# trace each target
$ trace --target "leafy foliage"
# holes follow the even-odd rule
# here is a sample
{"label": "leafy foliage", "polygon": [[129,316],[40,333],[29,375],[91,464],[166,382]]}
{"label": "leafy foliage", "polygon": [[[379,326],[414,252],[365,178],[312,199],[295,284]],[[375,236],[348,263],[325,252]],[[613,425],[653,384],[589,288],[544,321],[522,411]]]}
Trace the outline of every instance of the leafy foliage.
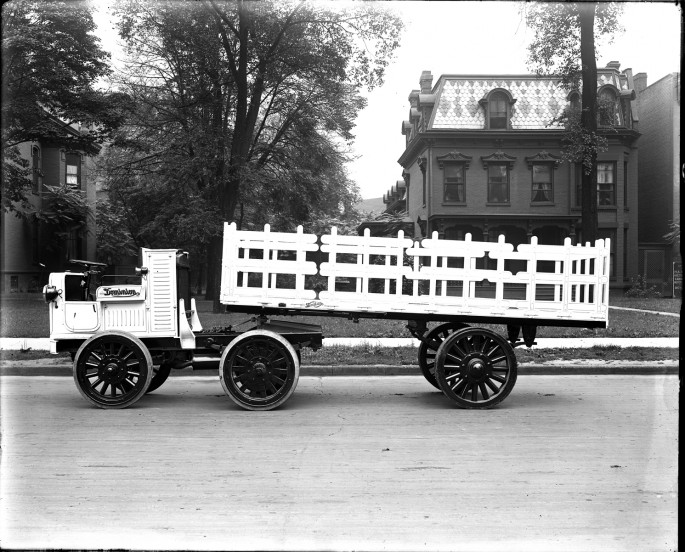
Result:
{"label": "leafy foliage", "polygon": [[[93,34],[95,28],[88,6],[84,2],[16,0],[4,4],[2,10],[2,121],[2,184],[3,208],[7,211],[14,210],[17,204],[27,208],[26,193],[30,186],[30,175],[27,164],[20,162],[17,144],[32,140],[48,140],[91,155],[98,151],[98,145],[122,119],[119,105],[120,95],[105,93],[94,88],[95,81],[109,73],[108,56],[100,47],[98,38]],[[81,132],[76,132],[69,126],[75,123],[81,124]]]}
{"label": "leafy foliage", "polygon": [[592,242],[597,236],[597,185],[596,174],[597,154],[606,147],[606,140],[597,130],[598,107],[597,98],[597,78],[595,36],[611,40],[612,34],[620,30],[619,19],[623,6],[618,3],[575,2],[571,3],[527,3],[522,8],[526,22],[534,32],[534,38],[529,47],[529,62],[537,74],[557,77],[564,88],[569,91],[582,89],[581,108],[578,113],[567,112],[563,117],[566,128],[564,158],[573,162],[579,162],[583,164],[582,185],[582,238]]}
{"label": "leafy foliage", "polygon": [[586,128],[582,121],[580,109],[573,108],[569,108],[564,111],[560,117],[555,118],[554,122],[559,123],[564,127],[565,133],[562,139],[563,147],[561,151],[561,156],[564,161],[571,163],[578,163],[582,164],[587,174],[591,174],[593,169],[597,153],[608,150],[608,142],[605,136],[594,130]]}
{"label": "leafy foliage", "polygon": [[679,222],[671,221],[670,220],[669,225],[670,229],[668,233],[663,236],[669,243],[677,244],[680,239],[680,226]]}
{"label": "leafy foliage", "polygon": [[[220,257],[220,234],[210,221],[237,221],[241,227],[259,227],[267,221],[276,229],[292,229],[298,224],[315,227],[329,220],[351,220],[358,192],[344,171],[356,113],[365,105],[358,88],[378,85],[398,43],[399,21],[371,3],[358,3],[342,8],[311,2],[147,2],[128,0],[117,5],[120,35],[126,42],[130,60],[118,86],[132,98],[127,125],[114,142],[113,153],[121,160],[108,185],[122,190],[121,197],[133,198],[143,188],[156,189],[160,197],[184,197],[167,207],[189,231],[204,228],[195,238],[214,249],[211,258]],[[169,217],[160,210],[146,209],[142,216],[156,228]],[[189,213],[197,205],[198,217]]]}
{"label": "leafy foliage", "polygon": [[[527,3],[523,7],[526,23],[534,32],[534,36],[528,48],[530,64],[538,75],[551,75],[559,78],[562,85],[567,90],[579,90],[582,76],[581,41],[581,18],[583,14],[581,3]],[[594,3],[594,35],[610,42],[615,33],[622,31],[619,19],[623,8],[621,3]]]}
{"label": "leafy foliage", "polygon": [[45,231],[45,235],[49,236],[45,246],[47,250],[54,251],[58,250],[66,238],[74,231],[84,232],[88,219],[94,215],[83,191],[65,185],[61,186],[44,186],[45,190],[43,194],[43,209],[31,211],[25,215],[29,220],[37,222]]}
{"label": "leafy foliage", "polygon": [[637,277],[631,279],[631,287],[623,293],[626,297],[641,298],[658,298],[662,296],[657,285],[649,286],[646,280],[646,277],[642,275],[638,275]]}

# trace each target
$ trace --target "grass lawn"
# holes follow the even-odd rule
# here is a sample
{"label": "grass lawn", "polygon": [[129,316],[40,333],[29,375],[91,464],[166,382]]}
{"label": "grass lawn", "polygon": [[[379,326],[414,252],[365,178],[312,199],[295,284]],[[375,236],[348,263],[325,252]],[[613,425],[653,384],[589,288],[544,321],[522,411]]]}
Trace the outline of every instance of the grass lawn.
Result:
{"label": "grass lawn", "polygon": [[[678,360],[678,349],[668,348],[649,348],[637,347],[623,348],[616,346],[597,346],[585,348],[569,349],[549,349],[539,350],[522,347],[515,348],[518,364],[535,364],[558,360],[592,360],[637,361],[651,362],[669,360]],[[325,347],[318,351],[308,349],[302,350],[302,364],[306,366],[336,366],[349,365],[353,366],[386,365],[418,365],[417,357],[418,349],[413,347],[386,348],[364,345],[355,347],[343,347],[337,346]],[[69,354],[50,355],[47,351],[0,351],[0,361],[32,360],[50,358],[67,363],[71,362]]]}
{"label": "grass lawn", "polygon": [[[609,328],[592,330],[581,328],[539,327],[537,337],[678,337],[681,318],[613,309],[609,313]],[[42,295],[20,297],[3,296],[0,306],[0,336],[34,338],[49,337],[48,306],[42,301]],[[358,324],[343,318],[309,316],[292,318],[307,323],[322,325],[324,337],[410,337],[405,321],[361,319]],[[613,306],[663,312],[680,313],[681,299],[642,299],[619,297],[612,297],[609,303]],[[218,314],[211,313],[211,303],[201,300],[198,304],[200,320],[205,328],[220,327],[239,324],[250,319],[250,315],[240,313]],[[507,330],[500,324],[490,326],[478,324],[502,333]]]}

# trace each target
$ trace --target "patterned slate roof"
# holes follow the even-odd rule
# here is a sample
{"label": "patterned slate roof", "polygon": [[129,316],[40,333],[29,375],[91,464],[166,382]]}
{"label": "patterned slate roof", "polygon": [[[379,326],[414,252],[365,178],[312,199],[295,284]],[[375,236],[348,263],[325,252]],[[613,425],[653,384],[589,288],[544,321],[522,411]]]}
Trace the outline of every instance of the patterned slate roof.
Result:
{"label": "patterned slate roof", "polygon": [[567,105],[567,92],[550,79],[541,79],[531,76],[523,77],[489,78],[485,77],[443,77],[438,90],[438,98],[433,114],[433,119],[429,128],[436,129],[450,128],[463,129],[484,129],[484,111],[479,101],[495,88],[506,89],[516,101],[512,107],[510,123],[512,129],[535,129],[556,128],[560,125],[550,126],[552,119],[560,114]]}

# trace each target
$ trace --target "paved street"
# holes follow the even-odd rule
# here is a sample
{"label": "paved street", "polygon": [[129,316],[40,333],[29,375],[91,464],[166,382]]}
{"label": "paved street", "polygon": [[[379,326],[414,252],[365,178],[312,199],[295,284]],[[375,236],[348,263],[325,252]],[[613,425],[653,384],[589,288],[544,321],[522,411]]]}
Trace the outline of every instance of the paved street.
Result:
{"label": "paved street", "polygon": [[302,377],[293,398],[280,410],[262,413],[241,411],[226,398],[217,378],[171,378],[161,389],[125,411],[104,411],[93,408],[81,398],[70,377],[4,377],[0,379],[2,425],[1,518],[2,547],[61,548],[251,549],[474,550],[671,551],[677,547],[677,480],[678,376],[521,376],[514,391],[497,410],[459,411],[420,377]]}

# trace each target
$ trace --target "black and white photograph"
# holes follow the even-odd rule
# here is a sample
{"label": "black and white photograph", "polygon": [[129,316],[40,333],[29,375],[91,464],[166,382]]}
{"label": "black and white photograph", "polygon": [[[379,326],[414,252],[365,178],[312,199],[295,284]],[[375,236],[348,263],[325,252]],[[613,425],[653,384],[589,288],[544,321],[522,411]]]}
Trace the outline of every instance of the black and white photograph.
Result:
{"label": "black and white photograph", "polygon": [[0,279],[0,547],[4,550],[152,551],[669,552],[678,551],[679,335],[682,299],[680,111],[683,13],[680,2],[603,2],[375,0],[10,0],[2,4]]}

